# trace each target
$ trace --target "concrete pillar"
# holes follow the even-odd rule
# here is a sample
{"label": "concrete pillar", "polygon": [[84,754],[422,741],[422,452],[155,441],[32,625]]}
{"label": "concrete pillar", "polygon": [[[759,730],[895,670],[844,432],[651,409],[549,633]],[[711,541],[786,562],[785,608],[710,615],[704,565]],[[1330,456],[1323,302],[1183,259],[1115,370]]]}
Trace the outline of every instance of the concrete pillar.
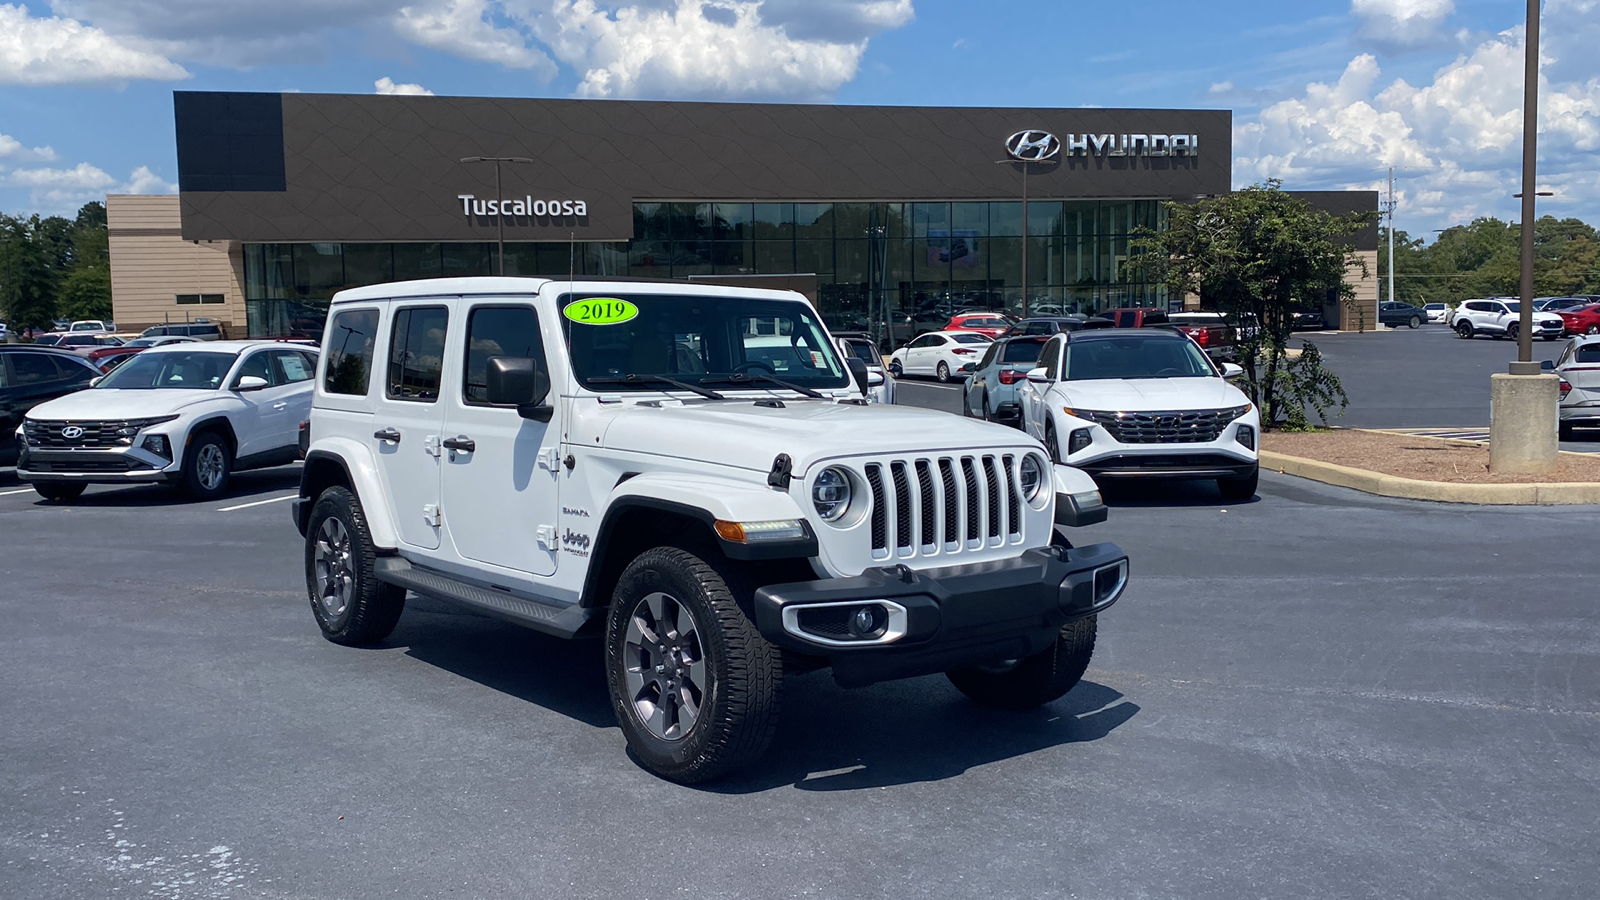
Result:
{"label": "concrete pillar", "polygon": [[1553,469],[1558,458],[1558,424],[1559,378],[1554,375],[1493,374],[1491,378],[1491,415],[1490,470],[1497,473],[1543,473]]}

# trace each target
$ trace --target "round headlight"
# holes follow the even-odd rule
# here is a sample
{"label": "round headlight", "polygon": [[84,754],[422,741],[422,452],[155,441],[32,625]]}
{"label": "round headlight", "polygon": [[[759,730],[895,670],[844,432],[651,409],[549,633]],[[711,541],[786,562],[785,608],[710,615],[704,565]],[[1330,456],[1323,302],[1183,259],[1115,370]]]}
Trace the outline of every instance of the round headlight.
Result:
{"label": "round headlight", "polygon": [[1031,504],[1038,496],[1044,483],[1043,470],[1038,458],[1031,454],[1023,457],[1019,468],[1020,486],[1023,498]]}
{"label": "round headlight", "polygon": [[852,496],[851,478],[846,471],[837,467],[830,467],[820,471],[813,484],[813,500],[816,511],[824,522],[834,522],[841,518],[848,510]]}

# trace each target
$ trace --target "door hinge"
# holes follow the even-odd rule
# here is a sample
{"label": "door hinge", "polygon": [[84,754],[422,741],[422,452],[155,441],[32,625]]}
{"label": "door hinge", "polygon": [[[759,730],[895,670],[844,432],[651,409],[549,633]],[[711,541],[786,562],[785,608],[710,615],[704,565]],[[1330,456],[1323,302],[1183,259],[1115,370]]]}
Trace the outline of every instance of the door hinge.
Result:
{"label": "door hinge", "polygon": [[537,461],[539,466],[554,472],[558,469],[559,461],[557,447],[542,447],[537,454]]}
{"label": "door hinge", "polygon": [[425,452],[434,457],[440,457],[442,452],[440,435],[428,435],[424,437],[424,448]]}
{"label": "door hinge", "polygon": [[558,527],[553,525],[537,526],[536,533],[536,541],[541,548],[554,551],[558,548]]}
{"label": "door hinge", "polygon": [[423,514],[425,522],[433,527],[439,527],[442,523],[442,513],[440,507],[435,504],[428,504],[423,507]]}

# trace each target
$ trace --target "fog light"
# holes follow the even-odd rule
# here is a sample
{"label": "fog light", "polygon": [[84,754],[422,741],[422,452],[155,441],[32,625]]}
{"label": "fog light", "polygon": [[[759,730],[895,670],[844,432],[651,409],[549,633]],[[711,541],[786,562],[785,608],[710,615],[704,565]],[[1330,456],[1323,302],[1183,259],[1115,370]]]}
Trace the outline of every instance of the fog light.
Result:
{"label": "fog light", "polygon": [[851,615],[848,622],[850,632],[853,637],[864,640],[876,638],[883,634],[887,621],[887,614],[882,608],[874,605],[858,607]]}
{"label": "fog light", "polygon": [[1127,582],[1128,564],[1125,559],[1114,564],[1100,568],[1094,572],[1095,607],[1098,608],[1113,602],[1121,592]]}
{"label": "fog light", "polygon": [[1239,425],[1236,430],[1236,441],[1247,448],[1253,450],[1255,449],[1255,430],[1252,426],[1246,425]]}
{"label": "fog light", "polygon": [[1092,442],[1092,428],[1080,428],[1073,431],[1069,436],[1068,455],[1074,454],[1090,446]]}

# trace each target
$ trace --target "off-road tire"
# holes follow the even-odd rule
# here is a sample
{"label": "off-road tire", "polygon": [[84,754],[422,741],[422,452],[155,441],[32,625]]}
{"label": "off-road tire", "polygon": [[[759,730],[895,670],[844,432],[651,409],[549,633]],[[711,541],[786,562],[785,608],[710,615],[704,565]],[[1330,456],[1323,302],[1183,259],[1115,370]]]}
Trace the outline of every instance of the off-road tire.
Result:
{"label": "off-road tire", "polygon": [[949,383],[951,380],[951,371],[948,364],[941,360],[936,367],[936,378],[941,383]]}
{"label": "off-road tire", "polygon": [[[226,440],[221,434],[213,431],[206,431],[193,436],[184,452],[180,484],[184,493],[192,499],[204,501],[216,499],[225,493],[231,479],[233,459]],[[200,471],[202,457],[210,452],[209,447],[215,447],[220,454],[221,478],[208,488]]]}
{"label": "off-road tire", "polygon": [[[638,555],[623,572],[612,597],[605,635],[606,673],[614,710],[631,752],[644,767],[666,779],[685,784],[712,780],[753,762],[765,752],[777,727],[782,679],[782,652],[764,639],[735,596],[728,577],[715,566],[686,550],[662,545]],[[685,735],[672,741],[656,736],[642,720],[627,687],[627,633],[633,611],[649,594],[665,593],[692,616],[706,673],[697,716]]]}
{"label": "off-road tire", "polygon": [[[377,554],[358,498],[345,487],[333,487],[324,491],[313,506],[307,525],[304,558],[308,598],[316,621],[325,639],[341,645],[358,646],[380,642],[393,631],[404,609],[406,592],[403,588],[378,581],[373,573]],[[336,520],[349,538],[347,566],[351,582],[349,596],[342,610],[330,610],[323,602],[317,576],[317,552],[325,521]]]}
{"label": "off-road tire", "polygon": [[1248,476],[1236,478],[1219,478],[1217,484],[1220,492],[1225,501],[1237,503],[1249,500],[1256,495],[1259,481],[1259,464]]}
{"label": "off-road tire", "polygon": [[55,503],[63,503],[75,500],[85,492],[86,485],[81,483],[59,482],[35,482],[33,486],[38,495],[46,502]]}
{"label": "off-road tire", "polygon": [[972,701],[986,707],[1009,710],[1032,709],[1060,698],[1078,684],[1089,664],[1093,653],[1097,624],[1097,616],[1090,616],[1063,626],[1056,639],[1049,647],[1006,668],[972,667],[952,670],[946,674],[951,683]]}

